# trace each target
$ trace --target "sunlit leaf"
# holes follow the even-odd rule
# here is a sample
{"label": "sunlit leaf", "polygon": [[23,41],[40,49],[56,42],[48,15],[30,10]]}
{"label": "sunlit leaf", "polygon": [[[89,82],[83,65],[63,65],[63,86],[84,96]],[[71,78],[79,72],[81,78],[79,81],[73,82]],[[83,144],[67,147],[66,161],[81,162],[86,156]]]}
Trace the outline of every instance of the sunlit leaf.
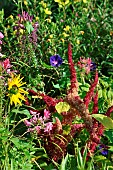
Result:
{"label": "sunlit leaf", "polygon": [[105,128],[109,129],[113,129],[113,120],[111,118],[101,114],[93,114],[92,117],[93,117],[101,123],[104,124],[102,125],[106,127]]}
{"label": "sunlit leaf", "polygon": [[67,112],[70,108],[69,104],[66,102],[58,102],[60,103],[56,104],[55,108],[59,114],[63,112]]}

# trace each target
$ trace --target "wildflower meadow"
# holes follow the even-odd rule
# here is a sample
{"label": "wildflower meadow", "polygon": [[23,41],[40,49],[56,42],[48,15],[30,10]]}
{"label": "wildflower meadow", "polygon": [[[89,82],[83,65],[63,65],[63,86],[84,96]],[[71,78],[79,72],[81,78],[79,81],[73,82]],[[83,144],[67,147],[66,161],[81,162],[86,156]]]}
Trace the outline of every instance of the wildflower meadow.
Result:
{"label": "wildflower meadow", "polygon": [[113,170],[113,1],[111,0],[20,0],[4,0],[0,2],[0,170]]}

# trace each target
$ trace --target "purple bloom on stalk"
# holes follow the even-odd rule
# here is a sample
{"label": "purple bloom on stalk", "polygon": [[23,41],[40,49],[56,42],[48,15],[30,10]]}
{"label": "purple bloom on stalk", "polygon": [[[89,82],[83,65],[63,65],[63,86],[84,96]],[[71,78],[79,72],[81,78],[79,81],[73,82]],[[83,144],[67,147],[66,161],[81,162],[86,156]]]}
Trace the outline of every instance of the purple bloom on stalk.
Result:
{"label": "purple bloom on stalk", "polygon": [[59,67],[62,63],[63,61],[61,57],[57,54],[55,55],[50,57],[50,64],[54,67]]}
{"label": "purple bloom on stalk", "polygon": [[100,149],[101,154],[105,156],[108,155],[108,146],[107,146],[103,144],[99,146],[99,151]]}

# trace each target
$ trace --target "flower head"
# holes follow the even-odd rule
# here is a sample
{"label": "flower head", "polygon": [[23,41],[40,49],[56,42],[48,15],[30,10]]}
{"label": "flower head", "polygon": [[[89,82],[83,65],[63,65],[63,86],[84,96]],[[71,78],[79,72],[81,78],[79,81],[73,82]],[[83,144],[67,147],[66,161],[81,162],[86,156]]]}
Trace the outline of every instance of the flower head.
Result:
{"label": "flower head", "polygon": [[23,78],[20,79],[20,75],[17,77],[12,74],[10,79],[8,79],[8,92],[9,90],[8,95],[10,98],[10,104],[12,105],[14,103],[16,107],[17,104],[22,105],[21,101],[19,100],[24,100],[25,101],[24,95],[22,94],[28,94],[28,92],[27,92],[21,88],[20,87],[25,84],[27,83],[22,83],[21,81]]}
{"label": "flower head", "polygon": [[78,62],[78,66],[82,69],[83,68],[85,70],[86,74],[90,73],[90,71],[94,71],[96,68],[96,64],[93,62],[92,62],[91,58],[87,58],[87,59],[80,57],[80,61]]}
{"label": "flower head", "polygon": [[103,144],[99,146],[99,151],[100,149],[101,154],[105,156],[108,155],[108,146],[107,146]]}
{"label": "flower head", "polygon": [[54,67],[59,67],[62,63],[63,61],[61,57],[57,54],[55,55],[50,57],[50,64]]}

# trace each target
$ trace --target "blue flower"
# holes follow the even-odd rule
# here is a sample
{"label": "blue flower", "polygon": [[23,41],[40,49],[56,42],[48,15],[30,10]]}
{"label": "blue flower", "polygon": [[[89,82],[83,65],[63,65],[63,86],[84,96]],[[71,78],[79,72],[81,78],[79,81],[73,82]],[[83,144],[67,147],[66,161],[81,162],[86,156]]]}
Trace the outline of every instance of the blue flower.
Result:
{"label": "blue flower", "polygon": [[93,62],[91,62],[90,67],[90,71],[94,71],[96,68],[96,64]]}
{"label": "blue flower", "polygon": [[61,57],[57,54],[55,55],[50,57],[50,64],[54,67],[59,67],[62,63],[63,61]]}
{"label": "blue flower", "polygon": [[103,144],[99,146],[99,151],[100,149],[101,154],[105,156],[108,155],[108,146],[107,146]]}

